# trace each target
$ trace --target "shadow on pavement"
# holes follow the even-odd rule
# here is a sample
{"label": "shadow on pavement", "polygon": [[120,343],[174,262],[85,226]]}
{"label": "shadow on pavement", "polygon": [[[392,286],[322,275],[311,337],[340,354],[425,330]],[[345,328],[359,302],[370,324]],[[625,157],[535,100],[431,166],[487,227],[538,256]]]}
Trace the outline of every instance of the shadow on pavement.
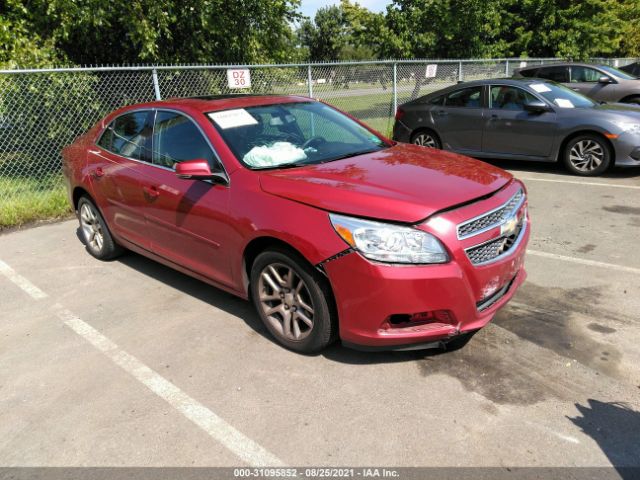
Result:
{"label": "shadow on pavement", "polygon": [[574,418],[568,417],[575,425],[581,428],[583,433],[591,437],[603,451],[623,479],[637,479],[640,472],[640,413],[631,409],[628,405],[621,403],[610,403],[589,399],[586,405],[575,404],[580,416]]}
{"label": "shadow on pavement", "polygon": [[[240,319],[255,332],[272,342],[276,348],[285,348],[277,344],[260,320],[251,303],[163,265],[136,253],[127,252],[116,260],[126,266],[135,270],[187,295],[191,296]],[[343,347],[338,341],[319,354],[332,361],[356,365],[364,365],[413,361],[445,352],[439,349],[400,352],[362,352]],[[456,345],[448,350],[460,347]]]}

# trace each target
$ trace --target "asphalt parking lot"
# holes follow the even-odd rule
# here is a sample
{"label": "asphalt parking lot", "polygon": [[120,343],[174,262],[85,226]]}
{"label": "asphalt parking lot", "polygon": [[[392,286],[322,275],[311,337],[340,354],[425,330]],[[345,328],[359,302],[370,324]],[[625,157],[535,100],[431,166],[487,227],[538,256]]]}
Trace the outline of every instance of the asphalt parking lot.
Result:
{"label": "asphalt parking lot", "polygon": [[528,280],[511,303],[463,348],[455,352],[361,353],[335,345],[321,355],[308,357],[289,352],[271,341],[250,304],[137,255],[131,254],[104,264],[89,256],[76,236],[76,220],[0,234],[0,466],[237,466],[241,465],[520,466],[640,466],[640,171],[618,171],[601,178],[585,179],[569,176],[555,166],[497,163],[525,180],[529,193],[533,231],[527,260]]}

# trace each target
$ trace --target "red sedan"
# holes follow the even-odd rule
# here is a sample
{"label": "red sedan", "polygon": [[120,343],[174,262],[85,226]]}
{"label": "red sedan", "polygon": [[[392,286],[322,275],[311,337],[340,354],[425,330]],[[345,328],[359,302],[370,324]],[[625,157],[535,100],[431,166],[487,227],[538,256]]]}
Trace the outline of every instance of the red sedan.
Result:
{"label": "red sedan", "polygon": [[525,185],[503,170],[463,156],[412,145],[394,143],[354,119],[321,102],[297,96],[212,96],[180,99],[129,106],[112,113],[63,151],[64,170],[87,250],[98,259],[112,259],[127,248],[243,298],[251,298],[265,326],[282,345],[300,352],[317,352],[339,337],[344,344],[363,349],[408,349],[434,347],[463,339],[487,324],[526,278],[523,262],[529,231]]}

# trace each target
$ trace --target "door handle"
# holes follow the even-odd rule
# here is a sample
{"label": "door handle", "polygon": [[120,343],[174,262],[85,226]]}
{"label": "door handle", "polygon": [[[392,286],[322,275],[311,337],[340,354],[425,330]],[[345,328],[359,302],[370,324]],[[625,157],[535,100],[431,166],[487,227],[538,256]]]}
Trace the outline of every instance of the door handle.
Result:
{"label": "door handle", "polygon": [[146,195],[153,199],[157,198],[160,194],[159,190],[154,186],[142,186],[143,190]]}
{"label": "door handle", "polygon": [[103,176],[104,176],[104,172],[102,168],[101,167],[97,167],[97,168],[91,171],[91,175],[95,178],[99,178]]}
{"label": "door handle", "polygon": [[438,116],[446,116],[447,114],[447,112],[443,110],[439,110],[441,111],[437,111],[436,114]]}
{"label": "door handle", "polygon": [[579,89],[580,88],[570,88],[574,91],[577,91],[578,93]]}
{"label": "door handle", "polygon": [[492,120],[496,120],[500,117],[496,114],[491,114],[491,115],[490,119]]}

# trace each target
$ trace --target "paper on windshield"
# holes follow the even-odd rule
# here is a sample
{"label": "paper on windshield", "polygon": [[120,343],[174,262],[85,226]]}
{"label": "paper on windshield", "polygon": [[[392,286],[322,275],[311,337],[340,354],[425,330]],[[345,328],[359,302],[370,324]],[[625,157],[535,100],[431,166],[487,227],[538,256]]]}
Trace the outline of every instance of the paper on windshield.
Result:
{"label": "paper on windshield", "polygon": [[302,149],[288,142],[276,142],[271,145],[258,146],[254,147],[243,157],[243,161],[248,165],[254,167],[266,167],[287,164],[304,160],[308,157]]}
{"label": "paper on windshield", "polygon": [[543,84],[530,84],[531,88],[535,90],[535,91],[539,93],[550,92],[551,90],[550,88]]}
{"label": "paper on windshield", "polygon": [[209,113],[209,117],[222,129],[236,128],[242,126],[255,125],[259,122],[255,118],[244,109],[235,109]]}
{"label": "paper on windshield", "polygon": [[568,99],[556,98],[554,101],[559,107],[564,108],[575,108],[574,104],[569,100]]}

